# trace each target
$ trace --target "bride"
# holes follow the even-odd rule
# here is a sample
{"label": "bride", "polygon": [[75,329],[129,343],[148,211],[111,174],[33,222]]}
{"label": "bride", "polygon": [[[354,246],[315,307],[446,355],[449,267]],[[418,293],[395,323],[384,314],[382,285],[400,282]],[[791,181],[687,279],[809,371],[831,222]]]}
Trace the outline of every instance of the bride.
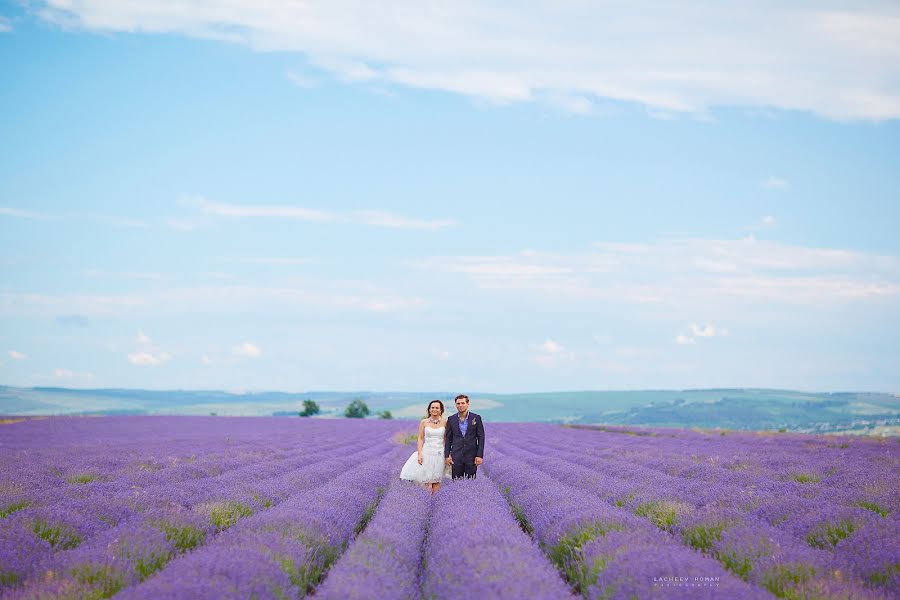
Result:
{"label": "bride", "polygon": [[440,400],[434,400],[429,403],[427,410],[427,417],[421,420],[418,429],[417,451],[412,454],[401,469],[400,478],[422,484],[433,493],[439,491],[441,478],[449,477],[449,467],[446,466],[444,456],[444,445],[447,420],[443,418],[444,406]]}

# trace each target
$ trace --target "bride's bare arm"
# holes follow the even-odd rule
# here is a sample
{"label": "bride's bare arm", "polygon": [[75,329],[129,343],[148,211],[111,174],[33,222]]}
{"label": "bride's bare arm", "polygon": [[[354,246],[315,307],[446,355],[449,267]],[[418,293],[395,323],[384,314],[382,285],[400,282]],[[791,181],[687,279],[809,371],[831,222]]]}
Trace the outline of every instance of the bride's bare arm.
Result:
{"label": "bride's bare arm", "polygon": [[418,463],[421,464],[423,463],[423,453],[424,437],[425,419],[420,421],[418,433],[417,443],[417,447]]}

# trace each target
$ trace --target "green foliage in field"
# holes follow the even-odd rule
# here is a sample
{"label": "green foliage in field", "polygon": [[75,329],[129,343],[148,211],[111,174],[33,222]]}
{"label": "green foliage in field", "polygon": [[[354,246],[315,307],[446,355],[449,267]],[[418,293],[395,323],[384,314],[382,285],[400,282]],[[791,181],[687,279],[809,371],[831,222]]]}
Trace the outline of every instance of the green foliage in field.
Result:
{"label": "green foliage in field", "polygon": [[328,540],[317,534],[312,534],[299,526],[277,529],[280,534],[303,543],[312,552],[307,561],[298,565],[291,560],[285,557],[278,559],[284,572],[288,574],[293,585],[297,586],[303,593],[309,593],[320,581],[327,570],[340,555],[344,548],[330,544]]}
{"label": "green foliage in field", "polygon": [[125,585],[125,578],[122,573],[107,565],[82,564],[72,568],[68,571],[78,583],[84,586],[78,597],[87,600],[99,600],[111,597],[120,591]]}
{"label": "green foliage in field", "polygon": [[180,525],[163,521],[152,524],[165,533],[166,539],[175,547],[178,552],[182,553],[192,549],[203,543],[205,536],[205,532],[195,527],[188,525]]}
{"label": "green foliage in field", "polygon": [[229,528],[242,518],[249,516],[253,514],[253,510],[249,505],[236,501],[228,500],[224,500],[203,505],[198,510],[203,513],[207,514],[213,527],[218,531],[222,531]]}
{"label": "green foliage in field", "polygon": [[861,500],[854,505],[869,510],[876,513],[883,517],[886,517],[889,511],[876,503],[871,501]]}
{"label": "green foliage in field", "polygon": [[727,569],[745,581],[749,579],[750,574],[753,570],[757,561],[761,558],[771,555],[774,549],[768,540],[762,538],[757,540],[751,547],[735,547],[731,545],[719,545],[715,550],[715,558]]}
{"label": "green foliage in field", "polygon": [[818,483],[822,480],[820,477],[814,474],[800,473],[790,474],[789,478],[800,483]]}
{"label": "green foliage in field", "polygon": [[777,597],[792,600],[800,600],[807,597],[798,587],[812,579],[816,574],[816,570],[813,566],[802,563],[780,564],[766,571],[762,577],[762,586]]}
{"label": "green foliage in field", "polygon": [[66,477],[66,481],[70,483],[77,484],[83,484],[90,483],[99,479],[100,479],[100,475],[86,473],[84,474],[77,474]]}
{"label": "green foliage in field", "polygon": [[835,523],[824,523],[815,527],[807,534],[806,539],[809,545],[818,548],[828,549],[832,548],[852,533],[858,528],[858,524],[850,518],[844,518]]}
{"label": "green foliage in field", "polygon": [[884,586],[890,582],[894,576],[900,573],[900,562],[889,564],[883,568],[879,569],[867,574],[867,578],[872,584]]}
{"label": "green foliage in field", "polygon": [[42,539],[46,541],[55,549],[69,549],[77,547],[82,540],[81,536],[72,528],[63,524],[54,524],[42,519],[36,519],[32,525],[32,531]]}
{"label": "green foliage in field", "polygon": [[671,531],[673,527],[677,522],[680,516],[684,514],[689,508],[686,504],[677,501],[663,500],[659,500],[639,504],[634,511],[634,515],[646,517],[657,527],[666,531]]}
{"label": "green foliage in field", "polygon": [[710,552],[716,542],[720,541],[723,530],[729,525],[725,522],[718,522],[716,523],[692,526],[683,530],[682,535],[684,542],[694,548],[704,552]]}
{"label": "green foliage in field", "polygon": [[581,550],[589,542],[611,531],[621,529],[621,525],[596,522],[563,536],[555,545],[545,549],[552,562],[564,573],[567,580],[578,590],[585,590],[596,581],[597,572],[596,565],[587,566],[584,562]]}
{"label": "green foliage in field", "polygon": [[8,504],[4,505],[0,510],[0,518],[4,518],[9,515],[17,511],[28,507],[31,503],[27,500],[21,500]]}

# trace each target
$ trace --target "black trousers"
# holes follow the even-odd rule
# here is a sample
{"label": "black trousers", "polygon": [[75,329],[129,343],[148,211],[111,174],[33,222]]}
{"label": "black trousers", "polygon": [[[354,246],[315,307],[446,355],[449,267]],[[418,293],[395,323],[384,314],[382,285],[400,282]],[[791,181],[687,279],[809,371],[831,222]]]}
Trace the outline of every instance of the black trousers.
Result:
{"label": "black trousers", "polygon": [[476,476],[477,467],[474,463],[468,463],[460,464],[454,463],[451,467],[451,471],[452,479],[467,478],[475,478]]}

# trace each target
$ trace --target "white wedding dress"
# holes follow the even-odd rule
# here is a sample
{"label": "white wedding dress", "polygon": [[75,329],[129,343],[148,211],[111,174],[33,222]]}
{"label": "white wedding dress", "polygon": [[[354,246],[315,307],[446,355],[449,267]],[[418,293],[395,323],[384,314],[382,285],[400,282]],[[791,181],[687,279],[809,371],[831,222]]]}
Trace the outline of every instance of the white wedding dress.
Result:
{"label": "white wedding dress", "polygon": [[418,464],[418,450],[413,453],[401,469],[400,478],[420,483],[439,483],[443,477],[450,478],[450,467],[445,464],[444,453],[444,437],[445,427],[435,428],[425,427],[424,431],[423,458],[423,464]]}

